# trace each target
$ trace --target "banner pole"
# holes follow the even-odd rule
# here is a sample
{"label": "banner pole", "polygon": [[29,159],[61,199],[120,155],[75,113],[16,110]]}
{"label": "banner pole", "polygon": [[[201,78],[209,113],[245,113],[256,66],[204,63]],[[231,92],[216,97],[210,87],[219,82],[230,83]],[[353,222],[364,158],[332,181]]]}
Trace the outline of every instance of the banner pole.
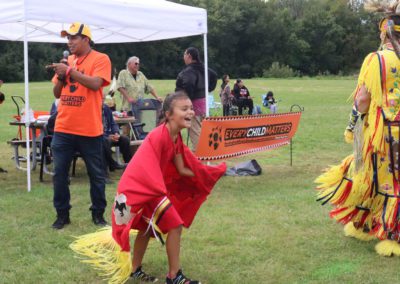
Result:
{"label": "banner pole", "polygon": [[[290,166],[294,165],[293,164],[293,150],[292,143],[293,145],[293,140],[291,137],[290,142]],[[302,112],[304,111],[304,107],[299,106],[301,105],[295,104],[291,106],[290,111],[290,112],[294,112],[293,111],[294,108],[298,108],[299,111]]]}

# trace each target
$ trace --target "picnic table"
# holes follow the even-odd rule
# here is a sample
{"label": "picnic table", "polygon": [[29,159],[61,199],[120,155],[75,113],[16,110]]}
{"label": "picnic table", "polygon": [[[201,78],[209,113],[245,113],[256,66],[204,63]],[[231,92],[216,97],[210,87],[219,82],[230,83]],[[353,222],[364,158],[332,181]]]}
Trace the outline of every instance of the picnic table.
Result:
{"label": "picnic table", "polygon": [[135,133],[136,133],[135,129],[133,128],[135,127],[134,125],[137,121],[137,120],[134,116],[120,117],[115,117],[114,115],[114,121],[119,125],[124,125],[128,124],[130,128],[130,135],[131,145],[134,144],[138,144],[138,142],[133,142],[136,141],[140,141]]}
{"label": "picnic table", "polygon": [[[30,137],[28,137],[28,142],[31,146],[31,150],[30,157],[23,157],[19,155],[19,147],[25,147],[27,140],[14,139],[6,142],[13,147],[14,151],[14,159],[17,169],[24,170],[28,169],[22,166],[21,166],[20,162],[30,158],[32,163],[31,164],[31,170],[35,170],[37,165],[38,159],[40,159],[40,152],[37,151],[37,148],[41,146],[41,142],[37,134],[39,129],[40,134],[45,128],[47,121],[35,120],[28,124],[30,129],[31,129],[30,133]],[[22,126],[26,126],[26,122],[16,121],[11,121],[8,125],[21,127]]]}

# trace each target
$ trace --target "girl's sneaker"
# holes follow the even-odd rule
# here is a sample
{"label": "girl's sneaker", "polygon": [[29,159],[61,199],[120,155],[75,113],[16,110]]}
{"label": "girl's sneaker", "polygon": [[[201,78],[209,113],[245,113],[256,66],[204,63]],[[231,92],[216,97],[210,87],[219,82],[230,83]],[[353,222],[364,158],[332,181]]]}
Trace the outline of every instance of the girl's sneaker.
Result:
{"label": "girl's sneaker", "polygon": [[145,282],[154,283],[158,281],[159,280],[155,277],[149,275],[142,271],[142,266],[141,266],[137,268],[135,272],[131,273],[130,277],[134,280],[138,280],[141,282]]}
{"label": "girl's sneaker", "polygon": [[166,284],[201,284],[201,282],[196,280],[192,280],[183,275],[181,268],[177,273],[175,278],[172,279],[167,276],[166,280]]}

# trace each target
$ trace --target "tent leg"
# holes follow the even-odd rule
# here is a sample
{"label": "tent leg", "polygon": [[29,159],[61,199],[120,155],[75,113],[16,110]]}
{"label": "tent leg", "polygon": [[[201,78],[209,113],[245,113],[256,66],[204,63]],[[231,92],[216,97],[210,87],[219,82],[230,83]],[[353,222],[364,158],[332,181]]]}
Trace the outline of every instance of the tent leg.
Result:
{"label": "tent leg", "polygon": [[[30,132],[30,117],[29,108],[30,110],[29,103],[30,105],[29,98],[29,78],[28,53],[27,30],[27,25],[25,20],[24,44],[24,76],[25,98],[25,120],[26,138],[27,168],[27,191],[30,192],[31,190],[31,167],[30,163],[31,163],[29,156],[30,152],[29,138]],[[36,145],[32,145],[32,147],[36,147]]]}
{"label": "tent leg", "polygon": [[208,92],[208,58],[207,39],[207,35],[205,32],[203,35],[203,39],[204,57],[204,70],[205,86],[206,112],[206,117],[209,117],[209,111]]}

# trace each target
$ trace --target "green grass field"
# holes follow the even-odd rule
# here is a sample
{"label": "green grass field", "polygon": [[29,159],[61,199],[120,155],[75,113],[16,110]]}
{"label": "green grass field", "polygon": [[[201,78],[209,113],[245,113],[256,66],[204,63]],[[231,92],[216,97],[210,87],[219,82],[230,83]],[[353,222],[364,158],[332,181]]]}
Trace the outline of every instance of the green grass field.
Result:
{"label": "green grass field", "polygon": [[[305,108],[293,144],[293,167],[290,166],[289,146],[227,161],[229,166],[244,160],[257,159],[263,170],[262,175],[255,177],[223,177],[214,189],[213,193],[200,211],[192,227],[183,234],[181,258],[182,266],[186,274],[207,283],[400,283],[400,276],[396,271],[400,258],[385,258],[377,255],[374,250],[375,241],[367,243],[344,237],[342,227],[328,217],[329,206],[323,207],[316,202],[313,180],[329,165],[336,164],[353,150],[343,142],[343,134],[351,107],[347,99],[355,85],[355,78],[336,79],[244,80],[256,103],[261,105],[261,95],[271,89],[279,101],[278,112],[287,112],[292,104],[299,104]],[[39,183],[38,170],[32,173],[32,192],[26,192],[26,173],[16,170],[11,159],[12,149],[5,142],[16,136],[17,128],[8,125],[16,109],[10,98],[11,94],[23,96],[24,84],[5,84],[1,89],[6,95],[6,101],[0,107],[0,143],[0,167],[7,169],[8,173],[0,173],[0,283],[103,283],[102,279],[86,264],[81,263],[67,246],[73,241],[73,237],[96,230],[90,219],[88,180],[83,163],[79,161],[76,177],[72,178],[71,192],[72,198],[71,225],[57,232],[50,227],[56,216],[52,204],[52,185],[50,176],[45,176],[45,182]],[[159,243],[151,242],[143,265],[148,272],[156,275],[163,280],[167,271],[167,262],[165,250]],[[30,100],[33,110],[48,110],[53,100],[50,83],[30,83]],[[161,96],[174,89],[174,81],[151,81]],[[107,186],[107,200],[112,203],[120,172],[111,175],[115,183]]]}

